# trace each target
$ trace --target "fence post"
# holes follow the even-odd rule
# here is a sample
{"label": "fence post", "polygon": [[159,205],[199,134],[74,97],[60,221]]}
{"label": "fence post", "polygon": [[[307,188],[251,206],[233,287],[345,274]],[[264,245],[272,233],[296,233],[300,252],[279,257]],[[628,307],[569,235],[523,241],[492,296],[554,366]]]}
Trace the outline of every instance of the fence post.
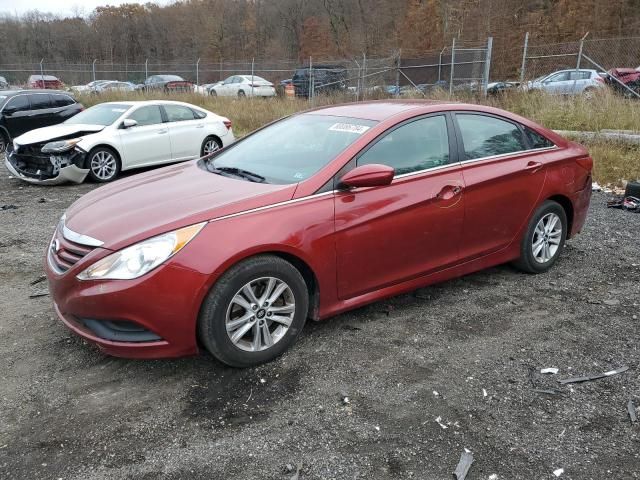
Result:
{"label": "fence post", "polygon": [[520,77],[520,82],[523,83],[524,81],[525,76],[526,62],[528,50],[529,36],[529,32],[526,32],[525,36],[522,59]]}
{"label": "fence post", "polygon": [[255,58],[252,58],[251,69],[251,96],[253,99],[254,93],[254,76]]}
{"label": "fence post", "polygon": [[362,78],[362,100],[365,100],[366,94],[366,88],[365,84],[366,80],[366,68],[367,70],[366,63],[367,59],[366,58],[366,53],[363,52],[363,57]]}
{"label": "fence post", "polygon": [[401,61],[401,48],[398,52],[397,60],[396,77],[395,84],[396,82],[395,96],[398,97],[400,96],[400,87],[399,83],[400,83]]}
{"label": "fence post", "polygon": [[148,77],[148,59],[145,59],[145,81]]}
{"label": "fence post", "polygon": [[492,53],[493,37],[488,37],[487,42],[486,55],[484,68],[483,81],[483,87],[482,85],[483,94],[486,98],[487,92],[487,87],[489,82]]}
{"label": "fence post", "polygon": [[95,83],[96,79],[96,73],[95,66],[97,59],[94,59],[92,65],[92,79]]}
{"label": "fence post", "polygon": [[40,69],[42,85],[42,88],[45,88],[44,76],[44,72],[43,63],[44,59],[41,59],[40,64]]}
{"label": "fence post", "polygon": [[444,46],[439,55],[438,74],[438,84],[441,80],[441,76],[442,60],[442,56],[446,48]]}
{"label": "fence post", "polygon": [[313,96],[313,91],[314,87],[313,80],[313,63],[311,55],[309,58],[309,78],[308,85],[309,83],[308,92],[308,101],[312,102]]}
{"label": "fence post", "polygon": [[576,67],[576,71],[580,68],[582,55],[583,53],[583,48],[584,42],[588,35],[589,35],[589,31],[580,39],[579,49]]}
{"label": "fence post", "polygon": [[455,50],[456,40],[454,36],[452,43],[452,51],[451,55],[450,72],[449,93],[450,97],[452,95],[453,91],[454,72],[455,56]]}
{"label": "fence post", "polygon": [[196,64],[196,86],[199,86],[199,64],[201,59],[199,58],[198,57]]}

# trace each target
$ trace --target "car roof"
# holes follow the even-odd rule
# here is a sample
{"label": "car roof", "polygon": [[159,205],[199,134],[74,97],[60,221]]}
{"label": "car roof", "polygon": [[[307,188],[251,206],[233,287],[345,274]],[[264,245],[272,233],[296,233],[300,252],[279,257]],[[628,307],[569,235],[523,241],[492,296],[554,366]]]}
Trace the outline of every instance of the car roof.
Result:
{"label": "car roof", "polygon": [[[128,100],[130,101],[120,101],[106,102],[100,103],[96,105],[111,105],[115,104],[120,105],[139,106],[150,105],[156,105],[160,104],[165,105],[180,105],[199,109],[204,110],[203,108],[196,105],[194,105],[183,102],[167,100],[152,100],[134,101]],[[120,83],[125,83],[124,81]]]}
{"label": "car roof", "polygon": [[7,96],[11,96],[19,94],[42,93],[47,93],[64,94],[73,97],[73,95],[69,92],[61,90],[47,89],[16,89],[12,90],[1,90],[0,95]]}
{"label": "car roof", "polygon": [[380,101],[375,101],[352,103],[322,107],[305,112],[307,114],[358,118],[376,121],[382,121],[395,115],[411,110],[420,109],[427,113],[430,111],[438,111],[438,106],[448,105],[457,102],[433,100],[382,100]]}

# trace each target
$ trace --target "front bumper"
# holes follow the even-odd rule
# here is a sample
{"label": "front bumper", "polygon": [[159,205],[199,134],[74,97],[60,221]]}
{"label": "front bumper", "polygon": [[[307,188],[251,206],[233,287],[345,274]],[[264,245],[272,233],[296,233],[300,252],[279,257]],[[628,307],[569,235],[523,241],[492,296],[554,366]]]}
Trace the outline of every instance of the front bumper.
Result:
{"label": "front bumper", "polygon": [[[109,355],[128,358],[161,358],[185,356],[199,353],[196,338],[196,325],[200,306],[206,291],[207,276],[181,266],[175,260],[178,255],[149,273],[137,279],[125,280],[81,281],[75,276],[99,259],[113,252],[102,248],[95,248],[65,272],[60,274],[50,263],[49,253],[45,262],[45,269],[56,314],[70,330],[98,347]],[[135,338],[124,336],[115,336],[112,329],[110,333],[104,328],[95,328],[100,322],[106,327],[116,324],[136,325],[144,333]]]}
{"label": "front bumper", "polygon": [[31,184],[46,185],[56,185],[69,182],[76,183],[82,183],[88,174],[89,170],[78,167],[75,163],[59,168],[55,176],[51,175],[35,174],[19,167],[21,163],[29,162],[28,158],[25,160],[23,155],[19,161],[14,151],[6,153],[5,165],[9,172],[16,177]]}

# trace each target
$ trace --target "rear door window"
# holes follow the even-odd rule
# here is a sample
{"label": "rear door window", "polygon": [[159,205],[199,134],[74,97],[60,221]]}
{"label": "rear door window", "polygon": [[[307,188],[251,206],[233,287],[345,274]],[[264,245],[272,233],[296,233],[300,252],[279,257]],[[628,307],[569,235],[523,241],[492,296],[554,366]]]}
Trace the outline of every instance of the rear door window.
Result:
{"label": "rear door window", "polygon": [[72,98],[66,95],[58,94],[51,94],[51,102],[53,106],[58,107],[63,107],[74,104],[75,102]]}
{"label": "rear door window", "polygon": [[39,110],[44,109],[51,108],[51,105],[48,94],[30,94],[31,110]]}
{"label": "rear door window", "polygon": [[194,120],[195,118],[193,111],[190,108],[178,105],[164,105],[163,107],[167,115],[169,122],[177,122],[190,120]]}
{"label": "rear door window", "polygon": [[553,75],[546,80],[549,82],[557,82],[564,81],[568,80],[569,76],[569,72],[561,72],[554,75]]}
{"label": "rear door window", "polygon": [[18,96],[11,98],[6,105],[6,107],[15,111],[26,111],[30,109],[30,106],[28,98],[26,95],[18,95]]}
{"label": "rear door window", "polygon": [[542,148],[546,148],[556,146],[550,140],[534,131],[526,127],[523,127],[532,149]]}
{"label": "rear door window", "polygon": [[456,118],[461,133],[464,150],[464,160],[469,160],[517,152],[526,150],[527,146],[520,129],[513,123],[493,117],[479,114],[467,114],[457,113]]}

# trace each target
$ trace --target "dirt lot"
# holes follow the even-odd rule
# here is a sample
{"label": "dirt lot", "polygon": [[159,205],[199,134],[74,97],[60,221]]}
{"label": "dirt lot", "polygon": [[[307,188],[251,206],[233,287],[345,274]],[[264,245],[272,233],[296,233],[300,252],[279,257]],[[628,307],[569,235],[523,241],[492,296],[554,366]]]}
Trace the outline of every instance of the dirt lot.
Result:
{"label": "dirt lot", "polygon": [[[42,255],[57,220],[68,205],[95,186],[31,187],[7,176],[5,169],[0,174],[0,204],[18,206],[0,212],[0,479],[290,479],[286,466],[302,464],[300,478],[449,479],[465,447],[476,456],[468,479],[554,479],[553,470],[564,467],[564,479],[640,479],[640,425],[631,426],[625,405],[631,397],[640,405],[640,353],[638,343],[640,288],[640,215],[604,209],[604,195],[595,194],[585,232],[570,242],[560,263],[548,275],[528,276],[504,266],[363,308],[322,323],[308,325],[295,348],[277,361],[255,369],[236,370],[223,367],[208,356],[165,361],[130,361],[107,357],[69,333],[54,316],[48,297],[28,298],[47,286],[29,284],[42,274]],[[562,387],[557,378],[609,370],[627,364],[631,370],[616,377]],[[546,377],[538,372],[541,367],[560,367],[560,375]],[[563,395],[536,394],[535,389],[559,388]]]}

